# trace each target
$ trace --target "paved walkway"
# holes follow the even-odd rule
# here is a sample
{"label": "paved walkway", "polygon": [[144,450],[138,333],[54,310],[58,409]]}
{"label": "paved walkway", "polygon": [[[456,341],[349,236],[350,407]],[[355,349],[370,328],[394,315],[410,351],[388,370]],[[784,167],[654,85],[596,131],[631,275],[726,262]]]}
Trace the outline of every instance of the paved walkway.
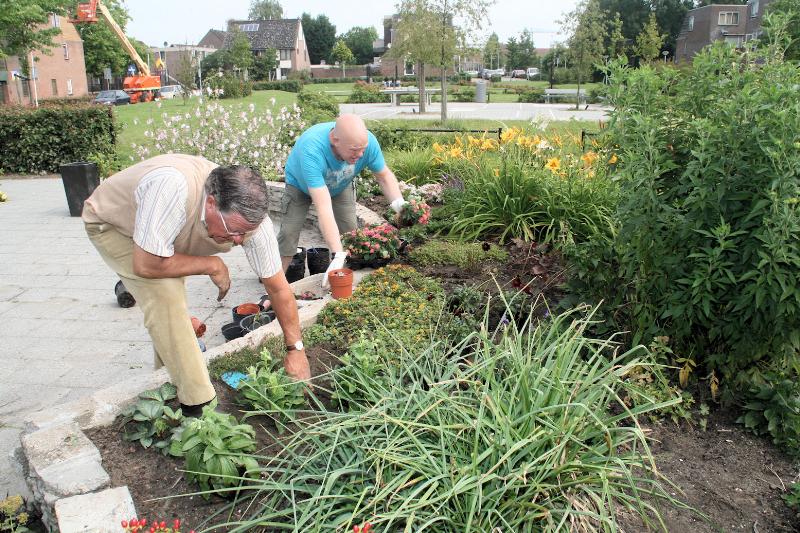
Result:
{"label": "paved walkway", "polygon": [[[610,108],[594,104],[589,105],[587,110],[585,104],[575,111],[575,104],[561,103],[548,104],[516,103],[492,103],[488,104],[448,102],[448,119],[483,119],[496,120],[501,123],[507,120],[530,120],[534,119],[548,121],[581,120],[592,121],[607,120]],[[440,103],[435,103],[427,108],[425,114],[418,114],[418,104],[404,104],[400,106],[392,106],[389,102],[379,104],[340,104],[340,111],[344,113],[354,113],[365,119],[440,119]]]}
{"label": "paved walkway", "polygon": [[[26,414],[45,408],[52,408],[133,376],[149,373],[152,369],[152,349],[138,307],[125,309],[118,307],[113,291],[117,278],[103,262],[85,235],[80,217],[69,217],[64,189],[59,176],[33,179],[0,179],[0,189],[9,195],[9,201],[0,205],[0,400],[0,500],[8,493],[28,493],[22,479],[11,466],[8,455],[17,445],[22,422]],[[187,281],[187,295],[190,312],[207,323],[207,332],[203,339],[209,348],[226,342],[220,332],[220,325],[231,321],[231,307],[240,303],[257,300],[264,290],[239,247],[223,256],[230,270],[232,289],[221,304],[216,301],[217,290],[206,276],[194,276]],[[317,232],[303,232],[301,246],[319,245],[324,242]]]}

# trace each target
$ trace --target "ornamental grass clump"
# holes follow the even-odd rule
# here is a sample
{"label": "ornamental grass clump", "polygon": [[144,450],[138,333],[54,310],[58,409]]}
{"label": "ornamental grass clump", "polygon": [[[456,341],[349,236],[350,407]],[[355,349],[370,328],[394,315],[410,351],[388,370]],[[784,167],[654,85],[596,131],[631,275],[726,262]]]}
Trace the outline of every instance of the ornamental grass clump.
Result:
{"label": "ornamental grass clump", "polygon": [[629,410],[620,398],[626,387],[622,379],[634,366],[645,364],[646,350],[616,354],[614,343],[586,338],[583,333],[590,319],[574,312],[558,316],[534,329],[509,327],[499,339],[475,334],[476,348],[468,359],[456,357],[436,343],[412,352],[400,350],[401,363],[386,370],[392,379],[377,380],[369,392],[375,401],[343,413],[319,411],[301,420],[282,450],[262,464],[259,480],[250,483],[241,496],[254,498],[243,518],[225,525],[229,531],[245,531],[259,523],[311,532],[346,531],[367,520],[379,531],[489,532],[494,531],[617,531],[617,514],[625,509],[638,514],[647,526],[664,526],[655,503],[660,500],[676,503],[662,487],[644,435],[635,417],[664,405],[644,402]]}

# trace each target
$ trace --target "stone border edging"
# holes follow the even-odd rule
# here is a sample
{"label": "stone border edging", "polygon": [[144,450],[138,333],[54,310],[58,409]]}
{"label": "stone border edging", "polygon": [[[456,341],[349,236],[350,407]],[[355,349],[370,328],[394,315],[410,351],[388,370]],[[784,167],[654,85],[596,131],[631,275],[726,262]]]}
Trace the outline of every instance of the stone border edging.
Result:
{"label": "stone border edging", "polygon": [[[32,502],[42,513],[42,521],[49,530],[63,533],[92,532],[118,532],[120,522],[137,515],[133,501],[127,486],[111,488],[109,475],[104,469],[99,451],[82,431],[111,424],[124,409],[135,402],[140,392],[157,387],[170,379],[166,369],[162,368],[145,376],[127,380],[100,390],[87,397],[52,408],[33,413],[24,420],[20,446],[12,451],[12,460],[18,465],[34,497]],[[261,344],[266,337],[283,335],[277,320],[241,337],[204,352],[207,363],[219,357]],[[319,312],[333,299],[327,293],[322,298],[298,309],[301,330],[315,324]],[[319,295],[323,273],[309,276],[291,284],[296,295],[307,291]],[[357,203],[357,216],[361,225],[386,222],[383,218]],[[268,182],[273,193],[270,197],[270,212],[275,203],[280,206],[284,188],[284,183]],[[354,287],[372,270],[354,271]],[[309,216],[316,225],[316,214],[310,211]]]}

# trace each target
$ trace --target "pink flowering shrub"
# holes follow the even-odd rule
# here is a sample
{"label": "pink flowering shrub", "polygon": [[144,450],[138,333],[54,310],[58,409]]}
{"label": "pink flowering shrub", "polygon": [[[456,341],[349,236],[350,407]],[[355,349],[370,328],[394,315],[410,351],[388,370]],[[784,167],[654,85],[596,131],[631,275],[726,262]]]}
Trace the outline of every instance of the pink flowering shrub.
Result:
{"label": "pink flowering shrub", "polygon": [[400,245],[399,233],[393,225],[383,224],[360,228],[344,234],[342,238],[342,244],[352,257],[356,257],[368,261],[379,259],[388,259],[396,256]]}
{"label": "pink flowering shrub", "polygon": [[431,210],[427,203],[417,199],[411,198],[408,203],[399,214],[399,223],[403,226],[411,226],[416,224],[425,225],[429,222]]}
{"label": "pink flowering shrub", "polygon": [[290,150],[305,125],[300,115],[300,108],[294,105],[290,108],[285,106],[275,111],[275,99],[270,100],[272,107],[265,110],[257,110],[255,104],[223,105],[217,101],[204,99],[192,111],[174,115],[162,114],[160,124],[151,119],[147,120],[148,129],[143,133],[148,140],[142,145],[133,144],[134,153],[142,160],[156,155],[168,153],[182,153],[202,156],[209,160],[224,166],[235,165],[245,165],[256,169],[266,178],[277,179],[282,176],[284,166]]}

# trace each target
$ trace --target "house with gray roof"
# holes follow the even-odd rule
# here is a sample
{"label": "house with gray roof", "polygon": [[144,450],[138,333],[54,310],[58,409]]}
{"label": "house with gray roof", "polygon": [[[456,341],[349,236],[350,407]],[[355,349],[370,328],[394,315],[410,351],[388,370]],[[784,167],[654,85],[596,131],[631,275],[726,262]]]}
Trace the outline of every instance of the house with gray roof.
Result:
{"label": "house with gray roof", "polygon": [[302,26],[300,19],[272,19],[270,20],[234,20],[228,21],[228,29],[226,33],[223,48],[228,48],[232,45],[236,31],[244,33],[250,42],[250,46],[255,56],[260,56],[270,49],[276,49],[279,63],[276,73],[276,79],[285,79],[290,73],[310,69],[310,60]]}

